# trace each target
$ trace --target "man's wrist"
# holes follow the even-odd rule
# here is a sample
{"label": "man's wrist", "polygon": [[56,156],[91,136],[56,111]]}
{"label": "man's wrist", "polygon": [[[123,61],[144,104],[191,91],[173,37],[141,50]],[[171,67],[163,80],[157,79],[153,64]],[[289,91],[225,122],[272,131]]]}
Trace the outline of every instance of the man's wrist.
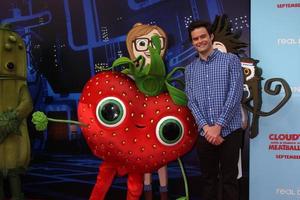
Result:
{"label": "man's wrist", "polygon": [[222,129],[222,125],[221,125],[217,123],[214,125],[221,130]]}
{"label": "man's wrist", "polygon": [[202,128],[204,132],[206,132],[209,126],[207,124],[202,127]]}

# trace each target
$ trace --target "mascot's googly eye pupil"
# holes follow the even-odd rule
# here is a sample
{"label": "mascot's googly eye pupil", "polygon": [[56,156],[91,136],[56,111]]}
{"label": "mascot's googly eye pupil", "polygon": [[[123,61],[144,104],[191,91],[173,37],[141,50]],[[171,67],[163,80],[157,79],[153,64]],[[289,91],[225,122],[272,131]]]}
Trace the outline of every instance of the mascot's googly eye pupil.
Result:
{"label": "mascot's googly eye pupil", "polygon": [[248,69],[244,69],[244,73],[245,75],[249,75],[250,74],[250,70]]}
{"label": "mascot's googly eye pupil", "polygon": [[140,46],[146,46],[146,43],[142,41],[142,42],[139,43]]}
{"label": "mascot's googly eye pupil", "polygon": [[100,123],[108,127],[113,127],[117,126],[124,120],[125,114],[125,107],[123,103],[118,99],[113,97],[110,97],[106,98],[101,101],[100,102],[97,107],[97,117]]}
{"label": "mascot's googly eye pupil", "polygon": [[147,45],[145,41],[139,41],[137,44],[137,46],[141,48],[142,47],[146,47]]}
{"label": "mascot's googly eye pupil", "polygon": [[104,105],[101,110],[101,114],[105,120],[106,119],[108,121],[115,121],[118,117],[120,114],[120,109],[117,104],[112,103],[108,103]]}
{"label": "mascot's googly eye pupil", "polygon": [[15,67],[14,63],[10,62],[9,63],[8,62],[6,66],[8,70],[13,70]]}
{"label": "mascot's googly eye pupil", "polygon": [[179,120],[177,118],[171,117],[167,117],[159,122],[158,124],[157,131],[156,133],[158,138],[161,143],[166,145],[169,146],[177,144],[181,139],[183,136],[183,127]]}
{"label": "mascot's googly eye pupil", "polygon": [[181,130],[180,126],[177,125],[179,124],[172,122],[168,122],[170,123],[166,123],[162,128],[162,134],[164,138],[168,141],[172,141],[177,139],[180,134]]}

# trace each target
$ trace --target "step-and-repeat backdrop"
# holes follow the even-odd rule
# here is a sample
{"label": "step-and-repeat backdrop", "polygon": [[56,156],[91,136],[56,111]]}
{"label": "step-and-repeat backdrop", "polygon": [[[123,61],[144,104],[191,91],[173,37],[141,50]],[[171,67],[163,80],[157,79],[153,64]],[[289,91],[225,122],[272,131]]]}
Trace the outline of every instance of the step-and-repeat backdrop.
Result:
{"label": "step-and-repeat backdrop", "polygon": [[[274,114],[267,117],[260,117],[259,135],[250,141],[250,200],[295,200],[300,199],[300,104],[300,0],[251,0],[251,57],[260,60],[258,66],[262,68],[265,80],[276,77],[285,79],[289,84],[292,90],[292,94],[291,98],[284,107]],[[263,93],[262,111],[268,111],[275,107],[284,96],[284,92],[274,96]],[[264,85],[265,81],[261,83]]]}

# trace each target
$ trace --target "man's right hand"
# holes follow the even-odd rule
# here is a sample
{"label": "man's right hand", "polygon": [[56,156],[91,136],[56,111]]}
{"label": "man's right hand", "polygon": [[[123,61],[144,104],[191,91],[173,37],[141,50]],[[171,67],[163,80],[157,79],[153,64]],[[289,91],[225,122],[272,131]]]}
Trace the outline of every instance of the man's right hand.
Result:
{"label": "man's right hand", "polygon": [[211,126],[205,125],[203,128],[204,132],[204,136],[208,142],[214,145],[219,145],[224,141],[224,137],[223,139],[220,134],[221,134],[221,129],[222,127],[218,125],[215,125]]}

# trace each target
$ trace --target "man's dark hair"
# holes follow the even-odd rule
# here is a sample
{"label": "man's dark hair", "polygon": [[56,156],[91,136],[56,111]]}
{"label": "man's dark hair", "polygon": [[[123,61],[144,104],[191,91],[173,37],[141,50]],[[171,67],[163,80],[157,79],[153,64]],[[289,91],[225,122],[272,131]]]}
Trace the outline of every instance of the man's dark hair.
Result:
{"label": "man's dark hair", "polygon": [[191,32],[197,28],[201,28],[202,27],[206,29],[209,35],[213,34],[212,33],[212,26],[210,22],[198,20],[196,21],[191,22],[188,28],[189,37],[190,41],[192,41]]}

